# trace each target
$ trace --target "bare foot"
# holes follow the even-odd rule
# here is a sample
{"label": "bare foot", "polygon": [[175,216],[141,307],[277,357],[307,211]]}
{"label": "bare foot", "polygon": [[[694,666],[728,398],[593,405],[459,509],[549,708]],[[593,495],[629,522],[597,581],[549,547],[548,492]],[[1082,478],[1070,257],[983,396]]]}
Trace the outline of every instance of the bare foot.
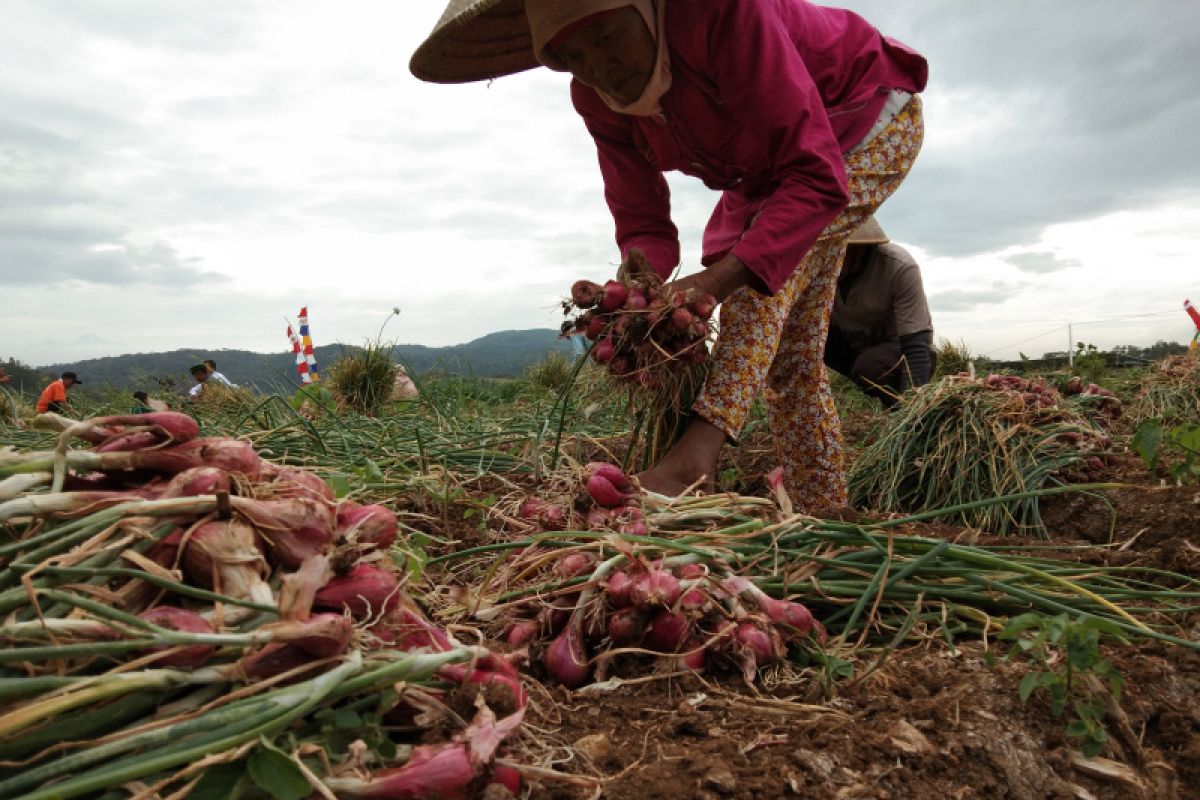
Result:
{"label": "bare foot", "polygon": [[642,487],[649,491],[669,497],[681,495],[690,488],[711,494],[715,489],[715,477],[720,450],[726,439],[724,432],[697,416],[679,440],[657,464],[636,476]]}

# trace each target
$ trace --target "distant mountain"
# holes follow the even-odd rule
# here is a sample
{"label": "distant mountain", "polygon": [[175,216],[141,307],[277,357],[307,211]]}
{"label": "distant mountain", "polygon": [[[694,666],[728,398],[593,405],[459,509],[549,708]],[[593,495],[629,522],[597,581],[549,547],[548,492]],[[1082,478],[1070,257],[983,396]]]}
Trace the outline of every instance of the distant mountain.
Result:
{"label": "distant mountain", "polygon": [[[290,352],[264,353],[232,349],[217,350],[181,349],[169,352],[128,354],[38,367],[37,372],[55,375],[67,370],[75,371],[88,387],[109,385],[126,390],[142,387],[152,391],[188,388],[192,382],[187,369],[205,358],[213,359],[221,372],[233,382],[266,391],[290,388],[295,380],[294,357]],[[495,332],[463,344],[443,347],[430,347],[413,344],[395,345],[396,360],[419,374],[436,368],[453,374],[471,374],[483,377],[515,377],[554,350],[570,354],[572,350],[570,343],[560,339],[556,330],[536,329]],[[314,348],[319,367],[326,368],[345,353],[359,349],[353,345],[334,345]]]}

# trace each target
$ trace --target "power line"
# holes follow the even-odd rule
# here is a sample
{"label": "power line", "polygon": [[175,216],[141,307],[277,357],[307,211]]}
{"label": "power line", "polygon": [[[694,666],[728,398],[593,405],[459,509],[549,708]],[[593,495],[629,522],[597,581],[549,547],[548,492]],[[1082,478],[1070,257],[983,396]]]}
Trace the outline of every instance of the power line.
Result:
{"label": "power line", "polygon": [[1016,346],[1067,330],[1073,325],[1077,326],[1124,320],[1174,315],[1179,313],[1179,308],[1168,311],[1149,312],[1140,314],[1122,315],[1092,320],[1072,321],[1067,325],[1060,326],[1010,344],[995,348],[988,352],[983,354],[985,357]]}
{"label": "power line", "polygon": [[1124,315],[1111,317],[1095,320],[1087,320],[1072,323],[1076,325],[1082,325],[1095,324],[1103,322],[1117,321],[1121,320],[1146,318],[1160,316],[1175,315],[1179,313],[1179,309],[1168,311],[1152,312],[1140,314]]}
{"label": "power line", "polygon": [[1064,325],[1059,327],[1027,338],[1014,343],[999,347],[982,355],[989,356],[994,353],[1032,341],[1042,338],[1051,334],[1058,333],[1067,330],[1068,326]]}

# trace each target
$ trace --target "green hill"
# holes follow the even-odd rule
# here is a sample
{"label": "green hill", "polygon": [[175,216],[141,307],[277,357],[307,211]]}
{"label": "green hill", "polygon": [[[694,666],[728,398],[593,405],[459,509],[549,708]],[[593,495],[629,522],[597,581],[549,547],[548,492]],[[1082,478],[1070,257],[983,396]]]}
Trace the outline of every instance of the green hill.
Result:
{"label": "green hill", "polygon": [[[262,353],[236,349],[210,350],[187,348],[168,352],[128,354],[38,367],[36,372],[52,376],[67,370],[75,371],[89,388],[108,385],[125,390],[144,388],[157,391],[185,389],[192,384],[187,368],[206,358],[213,359],[222,373],[235,383],[266,391],[289,388],[297,382],[292,352]],[[515,377],[555,349],[571,354],[571,344],[559,338],[556,330],[535,329],[495,332],[463,344],[443,347],[403,344],[395,346],[396,360],[419,374],[435,369],[454,374],[472,374],[484,377]],[[327,368],[345,352],[358,349],[350,345],[328,345],[315,348],[318,367]],[[26,393],[33,387],[24,386]]]}

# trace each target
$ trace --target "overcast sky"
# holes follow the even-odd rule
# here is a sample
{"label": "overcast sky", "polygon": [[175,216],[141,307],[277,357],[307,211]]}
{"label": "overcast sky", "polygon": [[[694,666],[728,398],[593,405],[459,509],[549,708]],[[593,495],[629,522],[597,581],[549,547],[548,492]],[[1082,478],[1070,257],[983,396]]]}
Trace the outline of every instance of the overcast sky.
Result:
{"label": "overcast sky", "polygon": [[[38,364],[131,352],[189,348],[288,349],[283,319],[308,304],[316,343],[359,342],[373,335],[394,305],[403,309],[386,334],[402,342],[448,345],[506,328],[557,327],[557,300],[577,277],[610,277],[618,259],[591,141],[569,105],[565,76],[541,70],[484,84],[441,86],[420,83],[407,72],[408,57],[443,11],[438,0],[318,1],[0,0],[0,355]],[[1189,339],[1193,331],[1180,306],[1185,296],[1200,301],[1200,63],[1200,15],[1188,0],[1006,0],[1002,2],[855,0],[846,4],[930,59],[926,144],[910,177],[878,215],[891,236],[919,256],[938,334],[999,357],[1066,349],[1068,320],[1077,339],[1103,345]],[[717,197],[691,178],[671,178],[686,271],[697,267],[700,232]]]}

